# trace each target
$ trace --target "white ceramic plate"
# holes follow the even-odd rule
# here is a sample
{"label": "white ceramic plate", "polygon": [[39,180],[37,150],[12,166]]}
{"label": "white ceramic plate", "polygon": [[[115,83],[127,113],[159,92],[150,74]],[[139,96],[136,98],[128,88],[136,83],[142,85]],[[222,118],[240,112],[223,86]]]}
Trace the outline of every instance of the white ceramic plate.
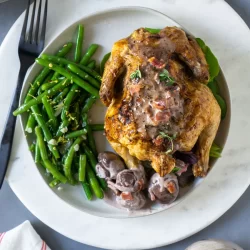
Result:
{"label": "white ceramic plate", "polygon": [[[126,37],[139,27],[157,27],[162,28],[166,26],[175,26],[180,27],[180,25],[166,16],[148,9],[135,7],[125,7],[102,12],[93,15],[83,19],[79,22],[85,25],[85,38],[84,43],[86,47],[93,43],[102,45],[94,57],[100,61],[104,54],[108,53],[111,49],[114,42],[122,38]],[[97,200],[90,202],[86,200],[81,185],[76,186],[64,185],[60,184],[63,189],[54,188],[50,190],[54,192],[67,203],[82,211],[98,216],[114,218],[128,218],[154,214],[169,208],[177,204],[189,193],[201,183],[203,179],[197,178],[192,186],[181,188],[180,193],[176,201],[169,205],[163,205],[155,202],[152,207],[131,212],[119,209],[106,203],[102,200]],[[75,23],[64,31],[46,47],[43,53],[50,54],[54,54],[66,43],[75,37],[77,24]],[[99,99],[90,111],[90,119],[92,124],[104,123],[104,118],[106,109]],[[31,83],[42,68],[38,64],[34,64],[31,68],[28,74],[22,90],[20,101],[20,105],[22,104],[29,88]],[[219,145],[224,145],[227,134],[230,115],[230,101],[228,98],[228,112],[227,119],[221,123],[220,133],[218,135]],[[109,151],[113,151],[102,132],[95,133],[96,140],[96,144],[98,152]],[[221,92],[226,96],[228,96],[226,84],[221,72],[220,77]],[[45,181],[42,185],[48,185],[52,178],[47,175],[43,168],[40,167],[39,169]],[[24,133],[28,142],[27,147],[32,144],[35,136]],[[23,131],[24,131],[28,116],[26,112],[21,118]],[[123,29],[118,29],[124,24]]]}
{"label": "white ceramic plate", "polygon": [[[182,239],[200,230],[211,223],[226,211],[236,201],[249,185],[250,164],[247,155],[247,148],[249,148],[249,119],[246,115],[245,105],[250,105],[247,92],[249,75],[248,68],[250,45],[250,37],[247,27],[237,15],[222,1],[188,1],[177,0],[168,2],[156,1],[147,4],[142,1],[137,1],[136,5],[145,5],[165,12],[182,24],[195,35],[203,38],[210,46],[217,56],[224,71],[228,82],[232,101],[232,121],[228,141],[222,158],[201,185],[185,198],[183,202],[163,212],[149,216],[124,220],[103,218],[92,216],[78,210],[61,200],[44,184],[44,180],[38,172],[28,151],[26,143],[19,126],[17,126],[14,146],[12,156],[12,163],[7,176],[10,186],[26,206],[40,219],[59,232],[75,240],[92,245],[111,249],[134,249],[149,248],[169,244]],[[133,0],[115,2],[109,1],[74,1],[78,9],[72,7],[72,3],[62,1],[58,17],[52,7],[59,8],[56,1],[50,1],[52,11],[48,14],[54,18],[48,20],[48,36],[49,41],[59,31],[82,15],[83,9],[85,14],[93,11],[115,6],[118,2],[122,5],[133,5]],[[21,20],[12,29],[4,42],[0,51],[0,74],[2,78],[0,89],[3,98],[0,104],[3,117],[10,97],[11,89],[17,77],[9,67],[18,66],[16,52],[18,37],[20,33]],[[128,19],[127,23],[134,21],[139,26],[146,26],[157,27],[154,18],[158,19],[160,15],[145,9],[144,24],[140,25],[137,19]],[[11,88],[6,88],[5,81]],[[152,19],[148,25],[147,19]],[[116,33],[120,29],[111,31]],[[124,22],[119,27],[124,27]],[[3,126],[2,118],[0,125]]]}

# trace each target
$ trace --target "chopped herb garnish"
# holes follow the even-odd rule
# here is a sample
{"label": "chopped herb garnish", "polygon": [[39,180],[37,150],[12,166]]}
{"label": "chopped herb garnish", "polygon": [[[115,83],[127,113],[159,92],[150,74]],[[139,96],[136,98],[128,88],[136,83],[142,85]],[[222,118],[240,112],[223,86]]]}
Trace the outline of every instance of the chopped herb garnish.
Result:
{"label": "chopped herb garnish", "polygon": [[180,169],[181,168],[175,167],[174,167],[172,171],[172,173],[177,173]]}
{"label": "chopped herb garnish", "polygon": [[160,32],[162,30],[160,29],[149,28],[145,27],[144,29],[150,33],[152,34],[156,34]]}
{"label": "chopped herb garnish", "polygon": [[138,68],[137,70],[133,72],[130,76],[130,79],[133,79],[131,80],[136,79],[137,80],[141,78],[142,76],[141,72]]}
{"label": "chopped herb garnish", "polygon": [[166,83],[167,86],[171,86],[173,85],[175,81],[173,77],[170,76],[168,70],[164,69],[159,75],[160,82],[161,81],[167,82]]}
{"label": "chopped herb garnish", "polygon": [[176,134],[175,134],[171,136],[163,132],[160,132],[160,136],[163,138],[167,138],[171,144],[171,148],[166,151],[165,153],[168,154],[172,152],[173,152],[174,148],[173,140],[176,139]]}

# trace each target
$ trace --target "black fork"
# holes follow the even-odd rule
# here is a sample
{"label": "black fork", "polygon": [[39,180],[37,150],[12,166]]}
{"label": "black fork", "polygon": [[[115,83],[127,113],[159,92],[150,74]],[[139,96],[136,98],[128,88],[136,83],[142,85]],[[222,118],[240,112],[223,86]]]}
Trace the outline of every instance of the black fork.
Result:
{"label": "black fork", "polygon": [[[20,95],[23,83],[26,73],[28,69],[34,62],[35,58],[39,56],[42,51],[44,47],[45,36],[48,4],[48,0],[34,0],[33,8],[30,19],[30,26],[28,29],[28,23],[30,8],[30,0],[28,0],[28,5],[26,11],[25,18],[20,39],[18,51],[20,62],[20,69],[16,88],[13,99],[11,104],[3,134],[1,139],[0,150],[0,189],[1,189],[7,169],[12,147],[13,140],[16,121],[16,116],[11,115],[16,108],[17,110]],[[40,26],[41,18],[42,6],[44,6],[43,13],[43,18],[42,23]],[[40,1],[38,9],[36,14],[36,6],[38,1]],[[34,20],[36,15],[36,21]],[[45,1],[44,4],[41,2]]]}

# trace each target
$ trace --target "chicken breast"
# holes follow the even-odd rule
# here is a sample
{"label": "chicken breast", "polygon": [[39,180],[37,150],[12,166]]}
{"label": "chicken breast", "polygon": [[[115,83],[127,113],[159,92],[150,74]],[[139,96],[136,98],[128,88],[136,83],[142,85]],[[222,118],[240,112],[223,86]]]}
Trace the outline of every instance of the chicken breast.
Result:
{"label": "chicken breast", "polygon": [[181,29],[174,27],[166,27],[157,34],[152,34],[143,28],[134,31],[129,37],[116,42],[113,46],[110,59],[106,64],[100,91],[100,96],[103,103],[108,107],[105,119],[105,130],[107,138],[114,149],[124,160],[128,167],[133,168],[137,167],[140,161],[149,161],[156,172],[163,176],[171,172],[175,166],[176,161],[173,155],[175,151],[189,151],[194,148],[199,161],[194,165],[193,170],[195,176],[205,176],[209,168],[209,151],[218,129],[220,121],[220,108],[211,91],[206,85],[209,79],[208,66],[204,54],[195,40]]}

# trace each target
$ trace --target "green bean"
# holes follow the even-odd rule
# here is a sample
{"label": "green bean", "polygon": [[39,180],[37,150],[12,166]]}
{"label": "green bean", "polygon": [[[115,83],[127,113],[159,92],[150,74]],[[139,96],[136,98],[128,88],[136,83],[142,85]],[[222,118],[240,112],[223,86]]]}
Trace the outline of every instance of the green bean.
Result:
{"label": "green bean", "polygon": [[73,107],[73,103],[79,100],[79,99],[81,95],[80,92],[81,94],[81,90],[85,92],[85,91],[80,88],[79,91],[78,89],[72,100],[72,105]]}
{"label": "green bean", "polygon": [[[60,73],[56,72],[54,72],[53,77],[52,75],[51,81],[55,81],[59,76],[60,78]],[[61,67],[64,65],[60,64]]]}
{"label": "green bean", "polygon": [[55,159],[52,155],[51,160],[52,164],[54,164],[57,168],[58,170],[58,168],[57,164],[58,165],[57,159]]}
{"label": "green bean", "polygon": [[38,58],[40,59],[36,59],[36,62],[39,64],[43,66],[48,67],[53,70],[60,73],[62,75],[69,79],[84,89],[88,92],[97,97],[99,97],[99,94],[98,90],[88,83],[76,75],[72,73],[69,73],[68,71],[61,67],[57,65],[50,63],[51,62]]}
{"label": "green bean", "polygon": [[87,50],[87,51],[83,57],[80,62],[80,64],[86,66],[90,60],[90,59],[94,54],[98,48],[99,46],[96,44],[91,44]]}
{"label": "green bean", "polygon": [[42,102],[46,110],[48,116],[50,120],[53,131],[55,132],[58,126],[58,121],[54,113],[54,109],[53,108],[48,100],[47,96],[45,96],[42,98]]}
{"label": "green bean", "polygon": [[24,101],[24,103],[26,103],[33,99],[34,98],[36,94],[38,89],[42,82],[51,71],[48,67],[44,68],[41,72],[36,78],[34,82],[29,89]]}
{"label": "green bean", "polygon": [[79,23],[77,30],[77,38],[76,42],[75,57],[75,62],[77,62],[78,64],[79,60],[80,62],[82,49],[84,37],[84,27],[80,24]]}
{"label": "green bean", "polygon": [[85,181],[86,167],[86,155],[81,154],[79,160],[79,180],[80,182],[84,182]]}
{"label": "green bean", "polygon": [[77,92],[79,87],[78,85],[74,84],[73,84],[65,99],[64,104],[64,106],[61,115],[61,120],[62,120],[58,130],[56,134],[57,136],[61,136],[63,134],[62,129],[66,128],[69,124],[69,122],[70,122],[68,118],[70,106],[72,102],[73,98]]}
{"label": "green bean", "polygon": [[96,97],[94,96],[90,96],[86,101],[84,106],[82,110],[82,113],[88,113],[91,108],[95,102],[96,101]]}
{"label": "green bean", "polygon": [[43,84],[49,82],[51,80],[54,73],[52,70],[48,75],[43,82],[41,86],[41,88]]}
{"label": "green bean", "polygon": [[37,139],[37,143],[40,150],[40,154],[43,161],[48,160],[48,155],[45,143],[44,142],[44,138],[42,134],[42,128],[38,126],[35,128],[35,132]]}
{"label": "green bean", "polygon": [[97,155],[96,145],[95,144],[95,140],[93,135],[92,130],[88,123],[88,115],[85,113],[83,113],[82,116],[83,124],[85,124],[85,127],[87,131],[88,144],[89,144],[91,151],[95,154],[93,155]]}
{"label": "green bean", "polygon": [[[39,87],[43,81],[48,75],[51,71],[52,70],[47,67],[45,68],[44,68],[36,78],[30,89],[29,89],[25,99],[24,103],[26,103],[32,99],[36,94]],[[72,43],[67,43],[60,49],[56,55],[57,56],[59,57],[63,56],[68,53],[71,47],[72,47]]]}
{"label": "green bean", "polygon": [[88,74],[80,69],[76,66],[72,64],[68,64],[67,67],[69,70],[79,76],[83,79],[87,81],[95,87],[99,89],[100,87],[100,83]]}
{"label": "green bean", "polygon": [[44,91],[49,89],[53,87],[59,83],[59,81],[57,78],[56,80],[52,80],[45,83],[41,86],[41,89]]}
{"label": "green bean", "polygon": [[80,147],[79,146],[83,139],[80,137],[78,137],[74,142],[70,148],[67,155],[65,159],[64,168],[64,172],[66,177],[67,177],[71,184],[74,184],[74,179],[72,175],[72,169],[71,171],[72,163],[76,150],[76,147]]}
{"label": "green bean", "polygon": [[79,108],[82,107],[86,100],[89,96],[89,94],[85,91],[83,92],[82,92],[78,101],[79,103]]}
{"label": "green bean", "polygon": [[47,112],[44,106],[45,105],[40,105],[41,107],[41,114],[44,120],[47,121],[49,120]]}
{"label": "green bean", "polygon": [[40,163],[41,159],[41,157],[39,145],[37,141],[35,148],[35,163]]}
{"label": "green bean", "polygon": [[79,126],[80,120],[80,112],[79,101],[78,101],[74,103],[72,111],[72,115],[74,118],[72,122],[72,130],[76,130]]}
{"label": "green bean", "polygon": [[[95,167],[96,169],[97,162],[96,158],[93,153],[85,143],[82,143],[82,144],[84,148],[84,152],[89,160],[91,166],[94,171],[95,173],[96,171]],[[101,178],[97,177],[101,185],[104,190],[107,190],[107,184],[105,180]]]}
{"label": "green bean", "polygon": [[33,132],[36,125],[36,121],[34,116],[31,114],[29,114],[29,115],[25,129],[25,130],[27,133],[31,133]]}
{"label": "green bean", "polygon": [[45,90],[43,90],[43,86],[44,84],[49,82],[50,81],[51,81],[53,74],[53,70],[52,73],[51,71],[43,81],[38,90],[37,95],[43,94],[41,93]]}
{"label": "green bean", "polygon": [[57,95],[53,100],[52,103],[57,104],[62,101],[65,96],[66,96],[69,91],[69,88],[65,88],[62,92]]}
{"label": "green bean", "polygon": [[[61,77],[60,73],[56,72],[52,72],[54,73],[52,79],[51,77],[51,81],[53,81],[57,79],[63,78],[65,77]],[[61,64],[59,65],[62,67],[65,65]]]}
{"label": "green bean", "polygon": [[54,178],[59,180],[63,183],[65,183],[67,182],[67,178],[63,175],[57,170],[56,166],[53,165],[48,158],[48,156],[42,133],[42,131],[41,127],[36,126],[35,131],[37,138],[37,142],[39,146],[41,155],[44,165],[53,176]]}
{"label": "green bean", "polygon": [[64,80],[63,80],[51,89],[50,90],[46,90],[45,92],[38,96],[26,103],[25,103],[22,105],[12,113],[16,116],[23,113],[27,111],[31,108],[31,106],[39,104],[42,102],[42,98],[45,96],[53,97],[54,95],[58,94],[58,92],[62,90],[68,86],[70,85],[70,81],[66,79]]}
{"label": "green bean", "polygon": [[102,199],[103,199],[104,195],[102,190],[99,184],[95,174],[89,165],[87,164],[86,170],[87,174],[87,178],[88,182],[89,183],[97,198]]}
{"label": "green bean", "polygon": [[99,73],[96,71],[92,69],[82,65],[78,65],[80,66],[77,65],[78,67],[83,70],[90,75],[100,82],[102,81],[102,79]]}
{"label": "green bean", "polygon": [[73,132],[66,134],[65,137],[66,139],[75,138],[80,136],[85,135],[87,134],[87,130],[85,129],[81,129],[83,130],[77,130]]}
{"label": "green bean", "polygon": [[56,56],[60,57],[64,57],[67,53],[68,54],[71,49],[73,45],[73,43],[71,42],[67,42],[69,43],[64,44],[62,48],[60,49],[56,55]]}
{"label": "green bean", "polygon": [[94,131],[103,131],[104,129],[104,124],[91,124],[90,126],[93,132]]}
{"label": "green bean", "polygon": [[57,170],[56,166],[49,161],[50,160],[45,160],[44,163],[45,166],[52,175],[53,177],[57,179],[63,183],[66,183],[67,182],[67,178]]}
{"label": "green bean", "polygon": [[77,173],[78,176],[79,170],[79,161],[80,157],[77,155],[75,155],[73,159],[72,166],[72,173],[74,177]]}
{"label": "green bean", "polygon": [[43,86],[40,86],[37,92],[37,96],[41,95],[43,92],[41,87]]}
{"label": "green bean", "polygon": [[106,62],[107,62],[110,57],[111,53],[110,51],[108,54],[107,52],[106,56],[105,54],[101,62],[100,67],[100,74],[103,75],[104,70]]}
{"label": "green bean", "polygon": [[[61,55],[56,55],[59,56],[64,57],[71,49],[73,45],[74,44],[70,42],[70,43],[65,44],[62,49],[61,51]],[[51,79],[52,81],[57,79],[60,75],[61,74],[57,72],[53,72],[52,78]],[[62,66],[64,65],[59,65]]]}
{"label": "green bean", "polygon": [[55,187],[61,183],[59,180],[55,179],[53,179],[49,184],[49,185],[51,188]]}
{"label": "green bean", "polygon": [[35,144],[33,142],[29,148],[30,151],[33,152],[35,151]]}
{"label": "green bean", "polygon": [[64,119],[66,120],[62,121],[57,131],[56,136],[56,137],[60,137],[61,136],[68,131],[68,126],[70,122],[71,121]]}
{"label": "green bean", "polygon": [[92,200],[93,198],[93,196],[89,183],[88,184],[85,180],[85,182],[82,182],[82,186],[86,195],[86,196],[88,200]]}
{"label": "green bean", "polygon": [[[35,105],[31,107],[31,109],[36,120],[38,124],[42,129],[47,142],[49,142],[52,138],[52,137],[51,133],[45,121],[42,116],[38,106],[36,105]],[[48,143],[48,146],[50,150],[57,160],[60,156],[57,150],[56,146],[52,145]]]}
{"label": "green bean", "polygon": [[91,60],[88,64],[87,67],[91,69],[94,69],[96,65],[96,61],[95,60]]}
{"label": "green bean", "polygon": [[92,76],[97,80],[101,82],[102,78],[101,78],[100,74],[99,74],[95,71],[91,69],[86,66],[81,65],[76,63],[72,61],[70,61],[64,58],[62,58],[55,56],[44,54],[42,54],[41,57],[43,59],[48,60],[54,63],[66,65],[68,64],[72,64],[79,67],[81,69],[87,73]]}

